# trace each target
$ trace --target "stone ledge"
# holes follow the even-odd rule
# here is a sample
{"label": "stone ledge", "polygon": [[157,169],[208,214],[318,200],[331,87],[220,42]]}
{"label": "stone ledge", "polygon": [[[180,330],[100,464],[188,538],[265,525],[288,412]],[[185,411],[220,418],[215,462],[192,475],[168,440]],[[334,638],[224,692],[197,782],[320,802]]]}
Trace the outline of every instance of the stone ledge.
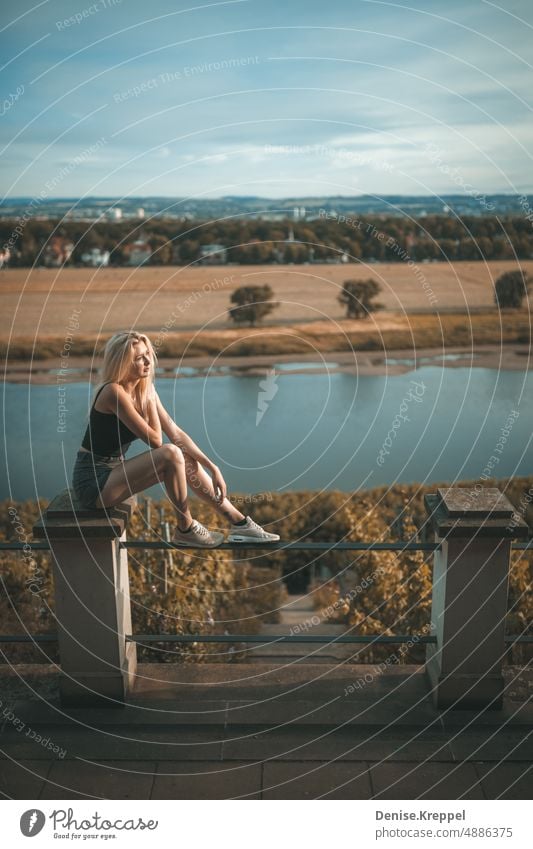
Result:
{"label": "stone ledge", "polygon": [[120,537],[124,531],[128,521],[137,505],[137,497],[134,495],[118,505],[104,509],[89,510],[83,507],[76,498],[72,489],[67,488],[54,497],[40,518],[33,527],[33,535],[35,539],[67,539]]}
{"label": "stone ledge", "polygon": [[[476,490],[464,489],[447,490],[439,489],[437,494],[425,494],[424,503],[429,515],[431,524],[440,538],[463,537],[515,539],[527,539],[529,535],[529,527],[522,518],[513,519],[514,509],[508,499],[496,490],[500,497],[493,496],[485,501],[483,507]],[[476,506],[471,508],[467,507],[470,500]],[[452,492],[458,495],[457,500],[452,497]]]}

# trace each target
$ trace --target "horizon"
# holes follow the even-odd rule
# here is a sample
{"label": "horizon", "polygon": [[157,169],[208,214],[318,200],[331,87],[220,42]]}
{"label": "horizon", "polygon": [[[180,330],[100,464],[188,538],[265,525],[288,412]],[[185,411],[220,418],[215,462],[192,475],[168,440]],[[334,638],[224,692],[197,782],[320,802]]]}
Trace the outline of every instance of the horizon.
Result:
{"label": "horizon", "polygon": [[[339,199],[352,200],[366,198],[373,198],[378,200],[390,198],[408,198],[415,199],[419,198],[430,199],[437,197],[433,194],[408,194],[394,193],[377,195],[365,192],[360,194],[348,195],[341,194],[331,195],[291,195],[271,197],[266,195],[221,195],[205,197],[168,194],[142,195],[136,195],[120,198],[125,201],[168,199],[184,199],[214,201],[231,199],[242,200],[262,200],[277,201]],[[51,195],[46,198],[46,202],[84,200],[109,200],[116,199],[117,195]],[[485,192],[485,197],[516,197],[527,196],[527,193],[515,192]],[[20,195],[0,198],[0,205],[7,201],[30,200],[36,195]],[[451,197],[464,198],[464,194],[459,192],[439,195],[443,198]]]}

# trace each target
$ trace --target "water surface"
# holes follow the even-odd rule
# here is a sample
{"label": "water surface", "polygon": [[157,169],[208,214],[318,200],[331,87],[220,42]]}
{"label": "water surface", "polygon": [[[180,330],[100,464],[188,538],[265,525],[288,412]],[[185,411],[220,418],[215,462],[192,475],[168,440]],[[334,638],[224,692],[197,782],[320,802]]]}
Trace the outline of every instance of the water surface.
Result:
{"label": "water surface", "polygon": [[[159,397],[175,420],[221,468],[230,491],[248,493],[308,489],[340,489],[345,491],[395,482],[459,480],[481,477],[492,456],[492,475],[499,477],[532,474],[533,372],[425,366],[405,374],[360,376],[345,373],[252,375],[223,374],[214,378],[194,376],[156,380]],[[4,447],[0,461],[2,472],[0,498],[50,498],[69,483],[72,466],[84,432],[93,387],[85,382],[60,385],[5,384],[3,401]],[[139,440],[129,449],[128,458],[149,449]],[[63,418],[64,430],[58,429],[60,400],[67,408]],[[163,489],[156,485],[148,493],[160,498]],[[504,443],[501,432],[511,416]]]}

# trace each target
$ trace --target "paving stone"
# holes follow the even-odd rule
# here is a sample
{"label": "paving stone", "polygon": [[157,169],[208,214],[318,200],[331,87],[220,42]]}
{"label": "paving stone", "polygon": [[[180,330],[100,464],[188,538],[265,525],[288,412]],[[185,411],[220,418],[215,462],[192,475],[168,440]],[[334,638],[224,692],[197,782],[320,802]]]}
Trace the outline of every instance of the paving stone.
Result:
{"label": "paving stone", "polygon": [[485,709],[477,711],[455,710],[449,709],[439,714],[444,728],[475,727],[484,725],[507,726],[533,725],[533,701],[518,703],[505,698],[502,710]]}
{"label": "paving stone", "polygon": [[58,761],[53,763],[46,782],[41,793],[40,799],[81,799],[86,798],[109,799],[149,799],[156,769],[156,762],[120,761],[102,761],[98,764],[86,763],[79,761]]}
{"label": "paving stone", "polygon": [[447,736],[443,731],[404,727],[381,729],[377,727],[332,729],[328,727],[314,726],[273,729],[247,727],[239,728],[230,726],[226,730],[222,754],[223,760],[244,758],[264,761],[269,759],[294,760],[330,760],[334,758],[347,761],[378,760],[389,758],[398,760],[423,759],[449,761],[453,759]]}
{"label": "paving stone", "polygon": [[370,773],[374,791],[374,798],[383,799],[483,799],[484,797],[478,776],[472,764],[398,762],[389,762],[370,765]]}
{"label": "paving stone", "polygon": [[[184,759],[217,760],[221,758],[223,731],[221,726],[178,728],[170,726],[138,726],[128,727],[107,726],[105,730],[53,726],[39,729],[65,752],[64,759],[69,760],[80,758],[93,761],[117,759],[154,761],[168,759]],[[32,757],[45,760],[58,759],[57,755],[14,732],[5,733],[0,736],[0,746],[16,759]]]}
{"label": "paving stone", "polygon": [[372,793],[367,763],[355,761],[350,763],[338,761],[333,762],[323,761],[289,762],[278,761],[264,763],[263,782],[263,799],[372,799]]}
{"label": "paving stone", "polygon": [[533,766],[520,763],[500,762],[502,763],[473,763],[479,777],[486,799],[500,799],[529,800],[533,799]]}
{"label": "paving stone", "polygon": [[158,764],[152,794],[152,799],[261,799],[261,780],[262,768],[260,763],[235,762],[230,764],[211,761],[198,762],[176,761],[166,761]]}
{"label": "paving stone", "polygon": [[22,760],[15,762],[8,760],[0,760],[0,792],[5,799],[37,799],[44,785],[51,766],[50,761],[36,760]]}
{"label": "paving stone", "polygon": [[52,761],[58,758],[64,758],[66,754],[65,748],[62,744],[62,738],[67,732],[59,727],[50,728],[45,726],[37,728],[33,727],[23,729],[20,733],[11,726],[0,734],[0,751],[5,753],[5,757],[11,758],[17,761],[22,760],[33,760]]}
{"label": "paving stone", "polygon": [[533,729],[519,726],[499,728],[490,726],[491,727],[479,727],[462,730],[450,737],[450,745],[454,755],[454,760],[497,761],[505,760],[514,761],[533,761]]}

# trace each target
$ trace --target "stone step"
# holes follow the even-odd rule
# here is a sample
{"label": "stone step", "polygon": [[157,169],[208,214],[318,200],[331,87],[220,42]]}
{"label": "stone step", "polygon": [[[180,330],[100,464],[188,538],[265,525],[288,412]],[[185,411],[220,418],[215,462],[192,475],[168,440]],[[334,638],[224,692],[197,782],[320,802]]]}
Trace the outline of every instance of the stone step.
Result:
{"label": "stone step", "polygon": [[285,642],[258,644],[251,644],[249,651],[249,658],[266,659],[282,658],[286,661],[298,659],[302,662],[310,663],[339,661],[351,659],[362,647],[357,644],[335,643],[334,638],[345,633],[346,629],[341,625],[322,624],[314,625],[304,629],[298,627],[299,623],[293,625],[284,622],[277,624],[264,624],[261,628],[260,635],[267,637],[279,635],[303,635],[324,636],[324,643],[303,643]]}
{"label": "stone step", "polygon": [[[174,664],[140,664],[136,686],[125,707],[90,709],[62,709],[58,702],[19,700],[13,706],[13,715],[25,725],[24,730],[51,726],[72,725],[91,730],[103,726],[172,726],[176,728],[194,726],[241,727],[254,726],[268,728],[319,726],[324,729],[406,726],[418,730],[435,726],[453,729],[468,727],[470,723],[491,727],[530,726],[533,721],[533,706],[531,702],[519,703],[507,701],[502,711],[438,711],[433,706],[423,667],[413,665],[391,668],[371,678],[369,665],[331,665],[293,663],[282,667],[275,664],[245,663],[239,664],[199,664],[182,666]],[[4,720],[4,730],[15,732],[13,721]]]}
{"label": "stone step", "polygon": [[313,616],[316,616],[315,611],[310,609],[303,616],[302,611],[282,611],[280,618],[280,627],[285,626],[294,626],[307,624],[311,629]]}

